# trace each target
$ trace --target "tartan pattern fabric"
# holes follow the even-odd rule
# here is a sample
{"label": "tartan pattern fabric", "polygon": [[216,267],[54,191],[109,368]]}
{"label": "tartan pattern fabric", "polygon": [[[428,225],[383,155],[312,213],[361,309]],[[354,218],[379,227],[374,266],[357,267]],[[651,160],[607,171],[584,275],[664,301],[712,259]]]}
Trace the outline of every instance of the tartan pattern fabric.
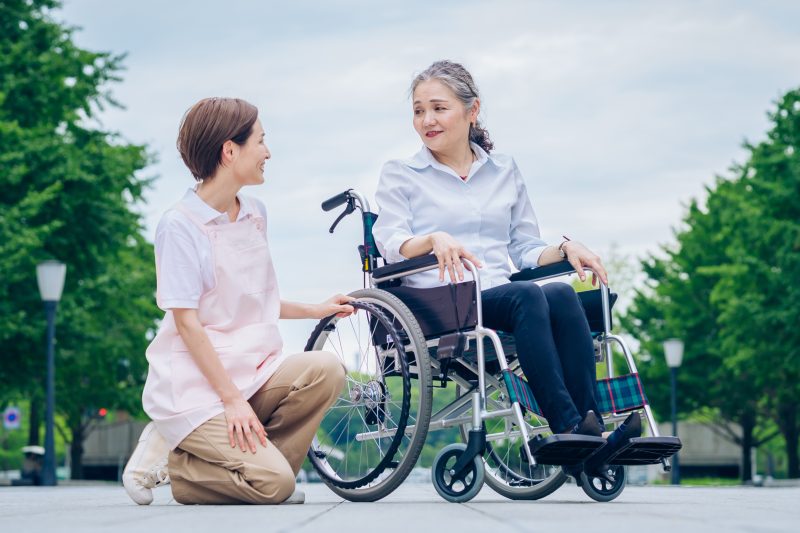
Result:
{"label": "tartan pattern fabric", "polygon": [[526,410],[541,416],[542,413],[527,382],[507,369],[503,371],[503,377],[509,394],[509,398],[512,403],[517,402]]}
{"label": "tartan pattern fabric", "polygon": [[640,408],[648,403],[638,373],[633,373],[625,375],[619,376],[612,378],[601,379],[596,382],[596,397],[598,406],[602,413],[608,413],[610,412],[619,413]]}
{"label": "tartan pattern fabric", "polygon": [[[638,373],[632,373],[625,375],[603,379],[596,381],[596,399],[601,413],[620,413],[641,408],[648,403]],[[503,370],[503,376],[509,395],[510,402],[519,402],[524,409],[540,416],[544,415],[537,403],[527,382],[509,370]]]}

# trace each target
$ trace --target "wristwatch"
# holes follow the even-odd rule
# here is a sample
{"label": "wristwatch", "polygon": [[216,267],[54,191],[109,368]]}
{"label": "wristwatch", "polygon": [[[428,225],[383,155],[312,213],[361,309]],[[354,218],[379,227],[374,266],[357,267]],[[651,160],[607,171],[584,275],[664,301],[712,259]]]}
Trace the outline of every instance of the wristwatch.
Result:
{"label": "wristwatch", "polygon": [[567,236],[562,236],[564,240],[561,242],[557,249],[560,256],[561,260],[567,259],[567,255],[564,249],[564,245],[571,240]]}

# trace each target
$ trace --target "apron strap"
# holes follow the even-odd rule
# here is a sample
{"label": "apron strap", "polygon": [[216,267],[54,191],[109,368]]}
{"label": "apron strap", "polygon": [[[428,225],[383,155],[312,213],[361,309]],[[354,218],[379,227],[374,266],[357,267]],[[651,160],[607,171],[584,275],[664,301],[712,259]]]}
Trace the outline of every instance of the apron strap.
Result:
{"label": "apron strap", "polygon": [[244,206],[245,202],[246,203],[252,218],[263,218],[263,215],[261,213],[256,201],[252,198],[243,195],[238,197]]}
{"label": "apron strap", "polygon": [[183,214],[203,232],[208,234],[208,227],[204,224],[202,220],[194,214],[181,203],[179,202],[172,207]]}

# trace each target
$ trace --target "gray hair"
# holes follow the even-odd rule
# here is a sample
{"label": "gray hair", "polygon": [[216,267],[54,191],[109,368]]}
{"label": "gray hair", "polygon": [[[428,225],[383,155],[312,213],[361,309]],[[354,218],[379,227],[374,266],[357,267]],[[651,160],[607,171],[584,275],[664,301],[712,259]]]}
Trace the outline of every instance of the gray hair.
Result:
{"label": "gray hair", "polygon": [[[471,75],[462,64],[446,60],[441,60],[434,63],[414,78],[410,88],[410,92],[412,96],[418,85],[423,82],[431,80],[436,80],[442,83],[450,89],[467,109],[471,109],[474,104],[479,97],[478,89]],[[469,141],[476,143],[488,153],[493,149],[494,145],[491,140],[488,132],[477,119],[474,125],[470,124]]]}

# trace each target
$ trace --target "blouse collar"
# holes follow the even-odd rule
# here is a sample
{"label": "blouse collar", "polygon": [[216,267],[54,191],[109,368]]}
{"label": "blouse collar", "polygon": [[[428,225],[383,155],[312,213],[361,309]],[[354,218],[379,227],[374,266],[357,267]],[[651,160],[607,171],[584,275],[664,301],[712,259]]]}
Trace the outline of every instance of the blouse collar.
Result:
{"label": "blouse collar", "polygon": [[[183,200],[186,207],[205,224],[207,224],[213,221],[217,223],[225,223],[230,222],[227,213],[220,212],[215,209],[203,201],[196,192],[196,188],[189,188],[186,193]],[[253,212],[249,202],[244,200],[241,194],[237,193],[240,209],[237,217],[237,221],[241,220],[248,216],[256,216],[257,214]]]}
{"label": "blouse collar", "polygon": [[[419,151],[407,161],[409,167],[421,170],[429,166],[440,170],[452,172],[453,170],[437,161],[429,149],[424,144]],[[497,162],[482,148],[474,142],[470,142],[470,146],[477,157],[478,169],[489,161],[497,166]]]}

